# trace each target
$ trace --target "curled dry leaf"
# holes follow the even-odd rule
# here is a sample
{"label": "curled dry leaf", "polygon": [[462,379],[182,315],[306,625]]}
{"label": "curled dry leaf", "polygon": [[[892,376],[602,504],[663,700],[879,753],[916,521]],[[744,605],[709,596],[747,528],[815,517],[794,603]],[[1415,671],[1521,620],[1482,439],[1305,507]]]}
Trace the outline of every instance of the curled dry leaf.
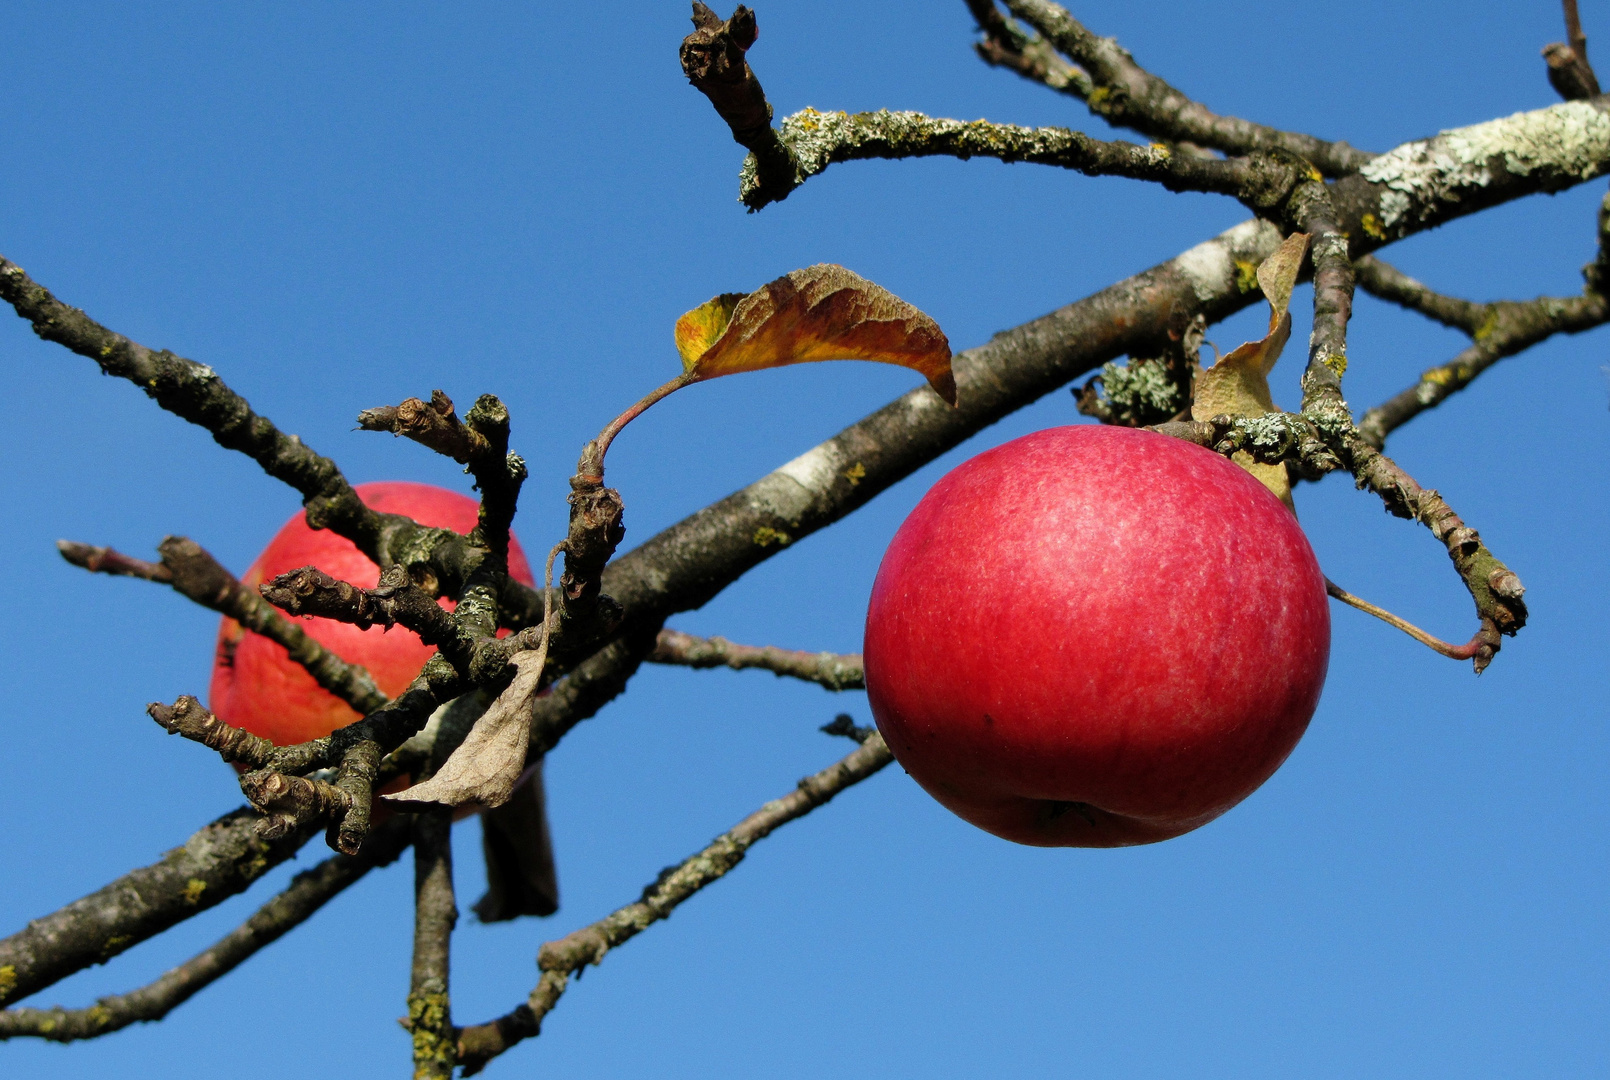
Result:
{"label": "curled dry leaf", "polygon": [[820,264],[782,276],[750,294],[722,294],[679,318],[674,335],[688,382],[811,361],[853,359],[877,361],[908,367],[922,374],[941,397],[954,406],[957,400],[948,339],[931,317],[881,287],[838,265]]}
{"label": "curled dry leaf", "polygon": [[[1218,416],[1252,416],[1279,411],[1272,398],[1267,379],[1291,333],[1290,298],[1310,239],[1307,234],[1293,233],[1258,267],[1257,280],[1271,308],[1268,334],[1262,339],[1241,345],[1197,376],[1191,412],[1193,420],[1206,421]],[[1286,465],[1257,463],[1244,450],[1231,457],[1272,491],[1295,512]]]}
{"label": "curled dry leaf", "polygon": [[545,649],[516,653],[509,661],[516,669],[515,678],[475,724],[464,741],[430,779],[398,793],[382,796],[396,802],[426,802],[457,806],[473,803],[490,808],[507,803],[524,769],[529,737],[531,709],[545,661]]}

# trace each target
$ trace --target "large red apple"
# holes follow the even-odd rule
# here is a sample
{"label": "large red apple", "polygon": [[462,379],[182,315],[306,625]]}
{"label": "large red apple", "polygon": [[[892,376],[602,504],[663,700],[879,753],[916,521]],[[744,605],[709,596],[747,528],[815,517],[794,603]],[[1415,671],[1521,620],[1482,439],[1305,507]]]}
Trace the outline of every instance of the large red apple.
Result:
{"label": "large red apple", "polygon": [[867,618],[864,657],[868,692],[876,723],[899,762],[938,801],[971,823],[1012,841],[1043,846],[1118,846],[1160,841],[1199,827],[1245,798],[1275,771],[1299,741],[1317,705],[1329,660],[1329,619],[1325,580],[1294,516],[1252,476],[1219,455],[1177,439],[1128,428],[1081,426],[1044,430],[981,454],[941,478],[899,529],[878,570]]}
{"label": "large red apple", "polygon": [[[357,712],[323,688],[279,645],[259,635],[247,633],[236,621],[225,617],[220,628],[209,697],[212,711],[225,721],[284,746],[318,738],[359,719]],[[343,659],[366,667],[382,691],[393,698],[405,689],[435,651],[405,627],[359,629],[349,624],[321,618],[298,619],[305,632]],[[380,570],[347,539],[330,531],[310,529],[301,512],[285,524],[241,579],[250,588],[278,575],[308,565],[363,587],[376,586]],[[467,532],[477,524],[478,502],[449,490],[405,481],[362,484],[355,489],[366,505],[378,511],[408,515],[423,525]],[[512,576],[529,585],[534,580],[519,544],[510,537],[509,568]]]}

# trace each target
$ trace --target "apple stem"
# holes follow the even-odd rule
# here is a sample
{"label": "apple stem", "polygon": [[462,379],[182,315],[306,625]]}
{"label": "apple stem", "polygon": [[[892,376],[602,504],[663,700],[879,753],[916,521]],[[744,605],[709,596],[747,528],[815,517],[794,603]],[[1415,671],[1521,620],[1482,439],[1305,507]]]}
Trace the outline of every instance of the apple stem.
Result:
{"label": "apple stem", "polygon": [[589,486],[602,486],[604,457],[613,439],[626,425],[653,405],[675,391],[697,380],[696,373],[689,371],[677,376],[654,390],[630,407],[605,426],[598,436],[585,446],[578,467],[577,481]]}
{"label": "apple stem", "polygon": [[1374,616],[1404,632],[1416,640],[1444,656],[1457,660],[1469,660],[1476,656],[1481,647],[1482,639],[1480,632],[1464,645],[1453,645],[1441,640],[1386,610],[1355,596],[1326,578],[1326,587],[1328,595],[1350,606]]}

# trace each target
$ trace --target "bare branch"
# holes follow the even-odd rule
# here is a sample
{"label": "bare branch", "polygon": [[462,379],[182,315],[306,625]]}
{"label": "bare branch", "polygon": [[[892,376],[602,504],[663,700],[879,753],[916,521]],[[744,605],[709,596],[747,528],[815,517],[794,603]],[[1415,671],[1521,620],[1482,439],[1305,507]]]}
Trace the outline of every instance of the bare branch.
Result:
{"label": "bare branch", "polygon": [[1519,353],[1559,333],[1579,333],[1610,321],[1610,304],[1599,293],[1589,292],[1574,298],[1541,298],[1525,302],[1502,301],[1482,306],[1490,313],[1473,343],[1448,362],[1424,371],[1417,382],[1364,414],[1358,425],[1360,436],[1374,448],[1381,449],[1390,433],[1423,412],[1435,407],[1465,387],[1499,360]]}
{"label": "bare branch", "polygon": [[458,918],[452,878],[451,810],[433,807],[418,814],[414,821],[415,884],[415,923],[407,1027],[411,1031],[415,1080],[451,1080],[457,1061],[457,1046],[452,1025],[449,986],[451,934]]}
{"label": "bare branch", "polygon": [[864,689],[865,685],[861,656],[857,654],[814,653],[776,648],[738,645],[722,637],[700,638],[666,628],[660,632],[654,651],[646,658],[652,663],[703,668],[724,666],[737,670],[756,668],[772,671],[779,676],[787,676],[817,683],[831,690]]}
{"label": "bare branch", "polygon": [[1390,513],[1421,522],[1442,542],[1474,601],[1481,624],[1480,645],[1473,659],[1476,672],[1484,671],[1501,644],[1500,634],[1514,635],[1526,623],[1527,609],[1522,597],[1524,590],[1518,577],[1490,553],[1475,530],[1468,527],[1437,492],[1420,487],[1402,468],[1373,448],[1355,430],[1344,440],[1349,466],[1359,482],[1380,496]]}
{"label": "bare branch", "polygon": [[1023,30],[1018,24],[1002,15],[992,0],[966,0],[984,37],[975,46],[975,50],[986,63],[1015,71],[1025,78],[1085,102],[1094,90],[1095,85],[1088,74],[1080,68],[1067,62],[1040,36]]}
{"label": "bare branch", "polygon": [[57,540],[57,548],[65,561],[94,573],[133,577],[164,584],[173,584],[172,573],[163,565],[142,560],[123,554],[109,547],[91,545],[75,541]]}
{"label": "bare branch", "polygon": [[1553,43],[1544,47],[1542,53],[1547,64],[1549,81],[1562,98],[1569,100],[1584,99],[1597,96],[1601,92],[1597,78],[1588,60],[1586,37],[1581,28],[1576,0],[1561,0],[1569,43]]}
{"label": "bare branch", "polygon": [[303,666],[321,687],[335,694],[362,715],[388,702],[364,667],[348,663],[325,648],[243,585],[207,552],[189,538],[169,536],[159,546],[162,564],[145,563],[109,548],[58,540],[58,549],[67,561],[94,572],[136,577],[167,584],[191,600],[236,620],[249,630],[265,636],[285,648],[292,660]]}
{"label": "bare branch", "polygon": [[1432,320],[1474,336],[1489,316],[1490,305],[1473,302],[1437,293],[1422,283],[1372,255],[1365,255],[1354,261],[1355,282],[1371,295],[1424,315]]}
{"label": "bare branch", "polygon": [[410,820],[401,816],[376,831],[358,856],[336,855],[295,876],[288,887],[263,905],[248,920],[211,946],[149,984],[131,992],[99,999],[94,1006],[75,1010],[22,1008],[0,1011],[0,1040],[29,1036],[63,1043],[105,1035],[135,1023],[162,1020],[169,1012],[316,913],[324,904],[376,867],[391,864],[409,844]]}
{"label": "bare branch", "polygon": [[[313,452],[298,437],[281,432],[271,421],[259,415],[209,367],[164,351],[153,351],[93,321],[83,312],[64,304],[14,264],[0,256],[0,295],[42,337],[96,362],[104,373],[130,380],[166,410],[209,431],[221,446],[249,455],[270,475],[300,492],[310,527],[330,529],[346,538],[382,567],[404,562],[435,579],[440,595],[457,595],[483,554],[453,530],[424,528],[404,516],[377,513],[364,505],[334,462]],[[518,582],[507,585],[506,603],[512,614],[540,610],[540,598]]]}
{"label": "bare branch", "polygon": [[1347,368],[1347,325],[1350,319],[1354,284],[1348,240],[1337,220],[1335,208],[1325,183],[1315,180],[1301,186],[1293,196],[1289,213],[1298,226],[1312,237],[1310,248],[1313,271],[1313,328],[1310,338],[1309,357],[1302,380],[1302,412],[1335,425],[1352,424],[1352,415],[1341,393],[1341,379]]}
{"label": "bare branch", "polygon": [[218,752],[225,762],[238,762],[254,769],[264,768],[273,758],[276,747],[271,741],[224,722],[204,707],[193,695],[181,695],[172,707],[153,702],[147,706],[147,713],[170,734],[178,734]]}
{"label": "bare branch", "polygon": [[[524,460],[508,451],[510,417],[504,404],[494,395],[482,395],[461,422],[450,399],[441,389],[434,390],[429,403],[412,397],[397,405],[361,411],[357,423],[362,430],[387,431],[412,439],[468,467],[483,495],[477,535],[473,533],[469,541],[483,543],[506,571],[508,534],[526,472]],[[483,590],[490,594],[482,603],[495,604],[497,582],[491,579]]]}
{"label": "bare branch", "polygon": [[543,1017],[556,1005],[571,976],[587,965],[598,965],[607,953],[671,914],[682,902],[729,872],[742,860],[750,847],[779,827],[806,814],[832,799],[836,794],[878,772],[894,759],[880,736],[872,731],[854,752],[827,769],[801,780],[794,791],[761,807],[701,851],[665,871],[645,889],[642,898],[591,925],[541,947],[537,962],[543,973],[527,1002],[495,1021],[461,1030],[458,1055],[467,1076],[480,1071],[486,1062],[523,1039],[538,1035]]}
{"label": "bare branch", "polygon": [[917,112],[826,113],[807,108],[784,119],[777,134],[796,164],[791,184],[782,185],[759,170],[754,159],[747,160],[740,176],[740,199],[753,210],[780,200],[801,183],[837,162],[867,159],[895,159],[930,156],[983,157],[1056,166],[1095,176],[1119,176],[1156,182],[1168,189],[1228,194],[1256,207],[1275,205],[1284,197],[1296,177],[1288,162],[1245,158],[1223,159],[1176,152],[1168,146],[1099,141],[1076,131],[1056,127],[1028,128],[1015,125],[933,118]]}
{"label": "bare branch", "polygon": [[22,999],[79,970],[100,963],[241,892],[272,869],[293,856],[313,833],[309,828],[270,842],[258,835],[258,813],[243,807],[219,818],[190,837],[184,845],[166,853],[160,862],[134,871],[51,914],[35,920],[18,933],[0,941],[0,1002]]}
{"label": "bare branch", "polygon": [[468,464],[474,459],[488,457],[490,450],[489,442],[481,433],[466,425],[457,417],[452,400],[441,390],[433,390],[429,403],[417,398],[410,398],[395,406],[385,406],[361,411],[358,417],[358,428],[369,431],[386,431],[399,436],[404,436],[462,464]]}
{"label": "bare branch", "polygon": [[[1115,125],[1130,128],[1154,138],[1214,148],[1235,155],[1278,150],[1294,154],[1312,163],[1326,175],[1335,177],[1354,172],[1372,156],[1340,142],[1326,142],[1305,134],[1282,131],[1237,118],[1217,115],[1159,78],[1143,70],[1114,39],[1097,37],[1071,16],[1064,7],[1044,0],[1005,0],[1010,13],[1033,26],[1048,43],[1082,67],[1092,89],[1080,95],[1093,112]],[[999,40],[1002,52],[1012,49],[1009,39],[999,39],[980,12],[987,6],[992,13],[995,5],[969,0],[969,5],[992,40]],[[1080,83],[1070,79],[1070,88]]]}

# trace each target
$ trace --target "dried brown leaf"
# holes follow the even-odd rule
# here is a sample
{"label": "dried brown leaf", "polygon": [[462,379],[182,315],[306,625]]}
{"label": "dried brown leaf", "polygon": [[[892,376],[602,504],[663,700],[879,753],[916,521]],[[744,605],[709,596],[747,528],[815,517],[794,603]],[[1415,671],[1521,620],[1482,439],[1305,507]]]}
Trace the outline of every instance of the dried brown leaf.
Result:
{"label": "dried brown leaf", "polygon": [[[1191,413],[1193,420],[1207,421],[1219,416],[1253,416],[1277,411],[1267,380],[1291,334],[1290,298],[1310,239],[1307,234],[1293,233],[1259,267],[1256,275],[1270,307],[1269,333],[1261,340],[1242,344],[1196,377]],[[1240,451],[1231,458],[1258,479],[1295,512],[1286,465],[1257,463],[1250,455]]]}
{"label": "dried brown leaf", "polygon": [[747,295],[723,294],[680,317],[674,334],[686,373],[698,380],[804,362],[855,359],[895,364],[917,370],[948,403],[957,403],[948,340],[933,319],[881,287],[838,265],[821,264],[792,272]]}
{"label": "dried brown leaf", "polygon": [[532,701],[536,694],[545,659],[545,650],[518,652],[510,660],[517,673],[512,682],[477,721],[463,743],[450,756],[434,776],[399,793],[382,796],[388,800],[437,803],[452,806],[474,803],[491,808],[507,803],[526,764]]}

